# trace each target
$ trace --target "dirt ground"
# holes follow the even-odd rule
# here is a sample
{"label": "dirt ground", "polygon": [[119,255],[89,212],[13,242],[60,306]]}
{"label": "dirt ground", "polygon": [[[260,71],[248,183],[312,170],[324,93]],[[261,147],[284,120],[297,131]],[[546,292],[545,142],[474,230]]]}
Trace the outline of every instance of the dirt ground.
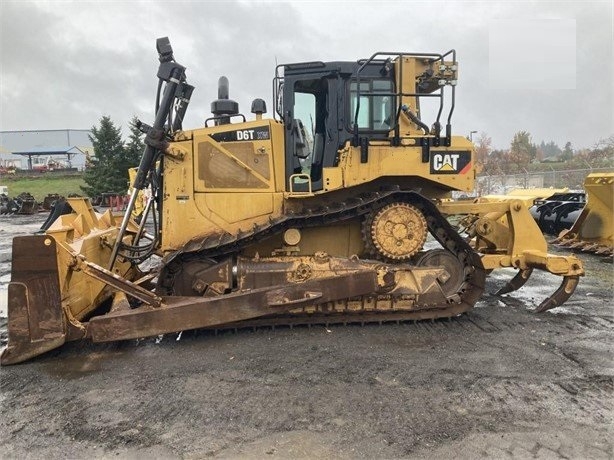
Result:
{"label": "dirt ground", "polygon": [[[535,273],[528,285],[512,296],[485,295],[472,312],[449,321],[383,325],[277,328],[218,333],[206,332],[167,335],[162,338],[98,345],[74,342],[27,363],[0,369],[0,456],[6,458],[110,458],[302,458],[614,458],[614,347],[613,266],[593,255],[580,255],[588,269],[573,298],[563,307],[541,315],[531,312],[543,297],[555,289],[558,278]],[[11,234],[38,228],[41,222],[7,217],[0,219],[0,283],[7,284]],[[487,291],[492,293],[513,275],[513,271],[494,272],[488,280]]]}

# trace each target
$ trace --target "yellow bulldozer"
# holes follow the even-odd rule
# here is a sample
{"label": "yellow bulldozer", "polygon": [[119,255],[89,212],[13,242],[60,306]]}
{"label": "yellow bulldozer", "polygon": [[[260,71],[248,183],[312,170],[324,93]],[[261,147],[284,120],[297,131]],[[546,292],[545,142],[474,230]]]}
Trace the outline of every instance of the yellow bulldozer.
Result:
{"label": "yellow bulldozer", "polygon": [[[59,216],[42,234],[14,238],[11,277],[8,292],[8,344],[1,356],[2,365],[24,361],[70,341],[85,339],[97,342],[131,339],[200,328],[399,321],[452,317],[470,310],[482,295],[488,271],[511,266],[519,272],[499,293],[520,288],[535,267],[562,277],[560,287],[537,308],[542,311],[563,304],[573,292],[584,268],[576,257],[547,254],[547,244],[524,204],[517,200],[486,203],[451,202],[451,191],[473,191],[475,176],[474,148],[467,138],[451,135],[458,67],[455,50],[444,53],[379,53],[354,62],[306,62],[277,66],[274,81],[274,115],[267,119],[264,100],[254,99],[251,109],[255,119],[248,121],[229,97],[227,78],[219,79],[218,99],[211,104],[213,116],[196,129],[184,131],[182,122],[194,88],[187,83],[185,68],[175,61],[168,38],[157,39],[159,84],[154,124],[141,124],[146,146],[133,181],[129,203],[123,215],[96,212],[87,198],[68,198],[71,212]],[[450,223],[454,215],[470,216],[472,224],[462,233]],[[420,106],[434,101],[435,110],[429,127]],[[138,221],[133,218],[133,210],[142,205]]]}

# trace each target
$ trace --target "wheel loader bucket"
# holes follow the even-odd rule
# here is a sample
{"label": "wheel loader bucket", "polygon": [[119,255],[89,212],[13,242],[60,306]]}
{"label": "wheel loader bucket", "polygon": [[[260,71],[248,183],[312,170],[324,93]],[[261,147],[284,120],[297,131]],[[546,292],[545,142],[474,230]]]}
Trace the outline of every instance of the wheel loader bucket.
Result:
{"label": "wheel loader bucket", "polygon": [[587,176],[584,183],[587,199],[586,205],[572,227],[567,231],[563,231],[554,242],[562,246],[600,254],[612,255],[614,251],[614,172],[606,173],[592,173]]}

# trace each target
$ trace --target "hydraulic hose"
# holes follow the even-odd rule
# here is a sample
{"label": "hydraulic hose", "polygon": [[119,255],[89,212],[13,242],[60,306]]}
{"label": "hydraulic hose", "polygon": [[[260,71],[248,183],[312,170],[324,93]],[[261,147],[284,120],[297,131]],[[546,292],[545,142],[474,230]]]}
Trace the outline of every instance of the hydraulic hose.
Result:
{"label": "hydraulic hose", "polygon": [[404,114],[408,116],[408,118],[418,126],[424,131],[424,135],[429,133],[429,127],[424,123],[412,112],[411,111],[408,106],[404,104],[401,108]]}

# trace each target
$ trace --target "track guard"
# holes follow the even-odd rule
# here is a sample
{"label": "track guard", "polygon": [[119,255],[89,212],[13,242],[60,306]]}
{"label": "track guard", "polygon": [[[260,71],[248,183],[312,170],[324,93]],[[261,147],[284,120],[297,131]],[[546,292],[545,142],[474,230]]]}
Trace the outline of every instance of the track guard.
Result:
{"label": "track guard", "polygon": [[16,237],[13,241],[12,264],[12,276],[8,291],[8,343],[0,357],[0,364],[5,365],[19,363],[58,347],[66,341],[66,327],[61,301],[55,241],[52,237],[43,235]]}

